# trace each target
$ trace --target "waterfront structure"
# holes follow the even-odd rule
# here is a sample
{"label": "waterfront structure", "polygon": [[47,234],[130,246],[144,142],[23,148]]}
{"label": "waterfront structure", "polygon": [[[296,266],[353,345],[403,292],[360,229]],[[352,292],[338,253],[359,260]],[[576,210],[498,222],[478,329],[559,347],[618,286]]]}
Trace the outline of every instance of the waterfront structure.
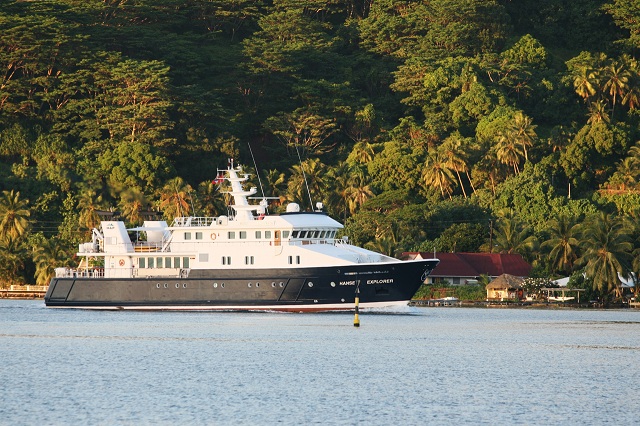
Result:
{"label": "waterfront structure", "polygon": [[523,278],[507,274],[502,274],[486,286],[487,296],[487,301],[523,300],[524,295],[524,291],[522,286]]}
{"label": "waterfront structure", "polygon": [[528,277],[532,267],[518,254],[488,253],[459,253],[429,252],[404,252],[401,258],[410,259],[425,259],[436,258],[441,261],[427,278],[425,284],[436,284],[445,282],[454,285],[477,284],[481,276],[486,276],[490,279],[494,279],[503,274],[508,274],[520,277]]}

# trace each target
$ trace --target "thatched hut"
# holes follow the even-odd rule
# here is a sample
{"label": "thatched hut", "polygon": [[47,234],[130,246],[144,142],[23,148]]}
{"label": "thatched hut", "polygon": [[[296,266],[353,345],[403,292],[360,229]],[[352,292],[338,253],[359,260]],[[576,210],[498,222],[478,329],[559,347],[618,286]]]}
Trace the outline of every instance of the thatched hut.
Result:
{"label": "thatched hut", "polygon": [[524,294],[522,284],[524,280],[522,278],[508,274],[502,274],[495,279],[486,286],[487,296],[487,300],[492,301],[519,300],[523,298]]}

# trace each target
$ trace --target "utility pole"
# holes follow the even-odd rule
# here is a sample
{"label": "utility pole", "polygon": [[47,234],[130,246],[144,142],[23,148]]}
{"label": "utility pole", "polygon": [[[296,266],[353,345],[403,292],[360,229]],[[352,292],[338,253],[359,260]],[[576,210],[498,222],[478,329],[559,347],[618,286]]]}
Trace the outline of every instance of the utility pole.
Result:
{"label": "utility pole", "polygon": [[491,219],[489,220],[490,230],[490,236],[489,234],[490,239],[489,250],[490,248],[490,253],[492,253],[493,245],[492,241],[493,227],[493,220]]}

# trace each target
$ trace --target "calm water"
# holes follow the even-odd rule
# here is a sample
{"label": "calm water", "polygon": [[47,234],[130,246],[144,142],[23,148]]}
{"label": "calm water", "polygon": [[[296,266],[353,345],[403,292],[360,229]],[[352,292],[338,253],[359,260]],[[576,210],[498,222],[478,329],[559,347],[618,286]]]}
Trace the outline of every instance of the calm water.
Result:
{"label": "calm water", "polygon": [[411,308],[391,314],[361,314],[361,328],[353,328],[353,314],[315,314],[118,312],[45,309],[42,301],[0,301],[0,423],[9,425],[32,424],[373,424],[385,425],[398,424],[638,424],[640,417],[637,392],[640,385],[640,311],[594,311],[437,308]]}

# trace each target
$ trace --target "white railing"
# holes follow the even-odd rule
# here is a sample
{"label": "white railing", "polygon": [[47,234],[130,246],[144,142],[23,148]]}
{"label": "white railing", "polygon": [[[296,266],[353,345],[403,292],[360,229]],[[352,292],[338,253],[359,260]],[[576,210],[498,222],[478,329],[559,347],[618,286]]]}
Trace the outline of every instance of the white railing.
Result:
{"label": "white railing", "polygon": [[174,219],[172,226],[175,227],[207,227],[217,222],[215,217],[178,217]]}
{"label": "white railing", "polygon": [[103,278],[105,274],[103,268],[76,269],[72,268],[56,268],[55,273],[57,278],[69,278],[82,277]]}

